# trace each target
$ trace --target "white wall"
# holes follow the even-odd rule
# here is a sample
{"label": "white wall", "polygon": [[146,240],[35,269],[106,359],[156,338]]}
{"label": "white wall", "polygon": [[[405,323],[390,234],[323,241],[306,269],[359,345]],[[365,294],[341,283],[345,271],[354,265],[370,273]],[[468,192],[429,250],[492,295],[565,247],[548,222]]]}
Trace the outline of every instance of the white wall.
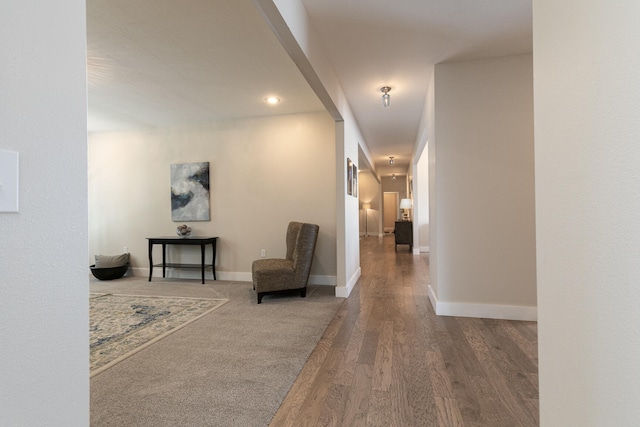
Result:
{"label": "white wall", "polygon": [[19,213],[0,213],[0,421],[2,426],[85,426],[89,424],[88,333],[88,307],[86,151],[85,4],[77,1],[35,2],[20,0],[4,0],[0,7],[0,149],[20,152],[19,191]]}
{"label": "white wall", "polygon": [[[251,261],[260,258],[260,249],[266,249],[267,257],[282,257],[285,253],[285,235],[288,222],[292,220],[319,224],[320,231],[309,283],[336,285],[335,135],[333,121],[326,112],[218,122],[191,128],[158,129],[150,131],[93,133],[89,139],[89,254],[120,254],[128,246],[136,274],[148,275],[148,250],[146,237],[173,235],[178,224],[171,221],[170,200],[170,164],[208,161],[210,165],[210,193],[211,221],[187,222],[194,234],[218,236],[216,272],[220,279],[251,281]],[[199,249],[182,247],[169,252],[175,262],[199,262]],[[173,270],[172,275],[178,277],[199,276],[195,270]],[[155,261],[162,259],[159,246],[155,252]]]}
{"label": "white wall", "polygon": [[[359,201],[357,196],[348,195],[346,189],[346,179],[342,180],[338,179],[339,187],[337,193],[337,198],[344,198],[344,210],[338,210],[338,222],[344,224],[343,240],[338,233],[339,246],[344,248],[344,254],[338,259],[344,259],[344,276],[346,280],[343,287],[340,283],[335,295],[347,298],[361,274],[360,261],[359,230]],[[347,104],[341,111],[345,118],[341,127],[344,131],[344,137],[341,157],[338,149],[338,168],[342,156],[342,169],[346,172],[346,159],[350,157],[357,165],[359,152],[358,150],[359,142],[364,140]],[[342,241],[344,246],[340,242]]]}
{"label": "white wall", "polygon": [[442,64],[435,67],[435,142],[437,146],[435,207],[437,215],[438,284],[433,296],[438,300],[436,306],[439,314],[522,319],[535,319],[536,302],[533,135],[532,59],[531,54],[485,60]]}
{"label": "white wall", "polygon": [[638,52],[640,4],[634,1],[563,2],[535,0],[533,21],[534,41],[536,203],[538,266],[540,391],[541,426],[636,426],[640,419],[640,341],[639,336],[640,260],[640,143],[640,56]]}
{"label": "white wall", "polygon": [[427,146],[428,165],[429,231],[429,293],[432,304],[436,306],[437,297],[439,289],[438,266],[439,262],[438,253],[438,243],[437,238],[438,222],[436,206],[436,201],[438,197],[438,189],[436,185],[437,156],[436,155],[436,135],[435,131],[437,126],[435,119],[435,73],[432,73],[427,90],[427,99],[425,105],[425,112],[422,124],[427,134],[427,138],[429,142]]}
{"label": "white wall", "polygon": [[415,169],[415,173],[413,183],[414,187],[413,191],[414,201],[414,225],[418,230],[418,235],[419,239],[417,245],[420,252],[429,252],[430,225],[429,220],[429,160],[426,150],[424,154],[419,160]]}
{"label": "white wall", "polygon": [[298,68],[336,122],[336,206],[337,218],[336,222],[337,232],[337,279],[336,296],[347,298],[361,274],[359,254],[359,212],[358,199],[347,194],[347,178],[345,173],[347,158],[356,161],[358,157],[358,146],[367,146],[322,44],[310,21],[303,4],[300,0],[253,0]]}
{"label": "white wall", "polygon": [[434,92],[433,88],[434,80],[433,66],[429,73],[429,81],[425,98],[425,104],[422,113],[412,158],[413,182],[413,187],[412,191],[414,214],[414,242],[418,242],[414,248],[414,254],[430,251],[431,229],[430,217],[431,206],[430,199],[431,195],[430,176],[430,165],[431,159],[428,152],[430,152],[428,142],[430,138],[436,138],[433,134],[434,124],[434,120],[433,116],[434,112]]}

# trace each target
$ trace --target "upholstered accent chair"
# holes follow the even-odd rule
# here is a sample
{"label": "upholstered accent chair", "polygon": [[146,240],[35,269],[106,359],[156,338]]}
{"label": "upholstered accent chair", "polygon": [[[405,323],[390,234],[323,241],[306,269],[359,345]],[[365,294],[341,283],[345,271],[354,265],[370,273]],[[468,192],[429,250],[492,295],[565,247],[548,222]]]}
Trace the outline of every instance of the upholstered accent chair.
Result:
{"label": "upholstered accent chair", "polygon": [[253,262],[252,269],[253,287],[257,294],[257,303],[260,304],[264,295],[283,292],[300,291],[300,296],[304,298],[306,294],[306,288],[310,272],[319,230],[319,225],[296,222],[289,222],[286,237],[286,257],[282,259],[260,259]]}

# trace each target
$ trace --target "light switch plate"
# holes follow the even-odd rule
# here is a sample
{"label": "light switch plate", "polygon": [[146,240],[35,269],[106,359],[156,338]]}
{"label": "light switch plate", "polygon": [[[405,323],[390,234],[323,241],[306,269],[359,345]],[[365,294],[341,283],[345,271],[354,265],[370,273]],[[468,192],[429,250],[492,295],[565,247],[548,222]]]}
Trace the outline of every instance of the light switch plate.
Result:
{"label": "light switch plate", "polygon": [[18,193],[19,165],[19,153],[6,150],[0,150],[0,212],[18,212]]}

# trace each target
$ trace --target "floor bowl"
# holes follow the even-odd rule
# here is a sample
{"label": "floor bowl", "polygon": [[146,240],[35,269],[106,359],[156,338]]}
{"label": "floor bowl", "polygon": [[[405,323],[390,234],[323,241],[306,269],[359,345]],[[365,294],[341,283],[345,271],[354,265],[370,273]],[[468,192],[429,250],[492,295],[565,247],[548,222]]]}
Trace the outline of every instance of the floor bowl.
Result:
{"label": "floor bowl", "polygon": [[114,267],[100,268],[96,268],[95,264],[90,266],[91,271],[94,276],[95,277],[100,280],[111,280],[118,279],[124,276],[128,269],[128,265]]}

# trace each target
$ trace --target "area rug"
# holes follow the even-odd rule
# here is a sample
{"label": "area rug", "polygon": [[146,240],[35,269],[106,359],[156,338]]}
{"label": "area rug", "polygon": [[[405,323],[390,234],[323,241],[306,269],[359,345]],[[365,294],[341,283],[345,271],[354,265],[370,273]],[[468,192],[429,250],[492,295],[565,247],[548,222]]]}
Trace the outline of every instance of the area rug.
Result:
{"label": "area rug", "polygon": [[92,377],[163,338],[220,307],[228,301],[227,299],[207,299],[199,298],[139,296],[108,294],[90,294],[90,369]]}

